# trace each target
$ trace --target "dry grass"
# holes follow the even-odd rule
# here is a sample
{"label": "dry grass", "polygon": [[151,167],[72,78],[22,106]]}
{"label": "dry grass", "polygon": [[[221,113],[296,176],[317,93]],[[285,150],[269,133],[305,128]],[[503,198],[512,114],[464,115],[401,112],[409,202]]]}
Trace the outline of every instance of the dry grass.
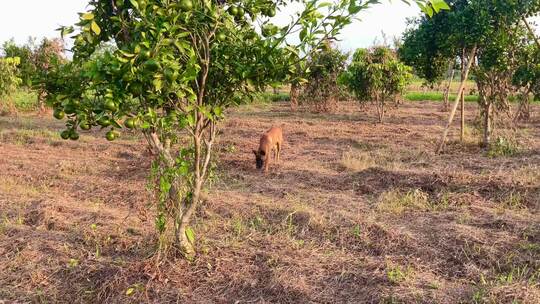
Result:
{"label": "dry grass", "polygon": [[[194,225],[198,255],[193,261],[173,260],[156,269],[151,261],[155,239],[153,212],[146,187],[150,162],[142,140],[131,133],[109,144],[98,131],[84,133],[82,142],[60,141],[53,136],[63,124],[35,116],[1,117],[0,168],[0,302],[67,303],[465,303],[539,303],[540,235],[540,121],[535,118],[514,135],[521,148],[515,156],[489,158],[478,146],[473,131],[465,144],[458,142],[459,130],[452,128],[447,152],[439,156],[433,153],[446,117],[437,103],[416,102],[391,111],[385,124],[375,124],[375,115],[344,103],[336,114],[292,113],[284,103],[245,106],[229,112],[217,149],[218,170]],[[255,170],[251,152],[263,131],[273,124],[284,125],[285,141],[281,164],[273,166],[266,177]],[[467,104],[467,125],[474,125],[475,104]]]}
{"label": "dry grass", "polygon": [[428,210],[430,206],[429,197],[426,193],[419,189],[414,189],[416,190],[411,190],[404,193],[404,192],[396,190],[392,190],[384,192],[379,197],[377,205],[377,209],[384,212],[389,212],[397,214],[400,214],[408,210],[417,210],[424,211]]}

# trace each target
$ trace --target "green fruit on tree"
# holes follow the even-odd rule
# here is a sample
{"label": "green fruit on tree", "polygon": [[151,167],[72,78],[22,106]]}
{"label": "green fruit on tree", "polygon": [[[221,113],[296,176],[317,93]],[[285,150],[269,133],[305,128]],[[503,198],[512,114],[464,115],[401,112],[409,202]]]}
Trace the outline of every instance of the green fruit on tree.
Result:
{"label": "green fruit on tree", "polygon": [[70,138],[70,131],[66,130],[65,130],[61,132],[60,135],[62,139],[66,140]]}
{"label": "green fruit on tree", "polygon": [[268,37],[273,35],[272,32],[272,26],[270,25],[265,25],[262,29],[262,34],[264,37]]}
{"label": "green fruit on tree", "polygon": [[112,130],[106,133],[106,139],[109,141],[114,141],[117,137],[116,132],[115,132]]}
{"label": "green fruit on tree", "polygon": [[146,60],[150,58],[151,56],[151,52],[148,50],[144,50],[140,52],[140,55],[142,59]]}
{"label": "green fruit on tree", "polygon": [[147,69],[152,72],[159,70],[160,66],[160,64],[156,61],[152,59],[148,60],[144,64],[146,68]]}
{"label": "green fruit on tree", "polygon": [[247,33],[246,36],[247,39],[254,39],[256,37],[256,33],[252,31],[252,32]]}
{"label": "green fruit on tree", "polygon": [[243,17],[245,14],[245,10],[241,7],[240,6],[237,10],[237,12],[236,16],[239,17]]}
{"label": "green fruit on tree", "polygon": [[70,131],[69,138],[70,140],[74,140],[74,141],[79,139],[79,134],[77,132],[73,131],[71,133]]}
{"label": "green fruit on tree", "polygon": [[60,120],[64,118],[65,116],[65,112],[59,109],[55,109],[53,115],[56,119]]}
{"label": "green fruit on tree", "polygon": [[274,17],[276,15],[276,11],[275,8],[269,8],[265,10],[264,14],[269,17]]}
{"label": "green fruit on tree", "polygon": [[87,131],[85,130],[90,130],[91,128],[90,124],[89,124],[86,122],[81,122],[79,125],[79,126],[81,129]]}
{"label": "green fruit on tree", "polygon": [[217,34],[217,39],[222,42],[226,40],[227,39],[227,35],[226,37],[225,33],[221,32]]}
{"label": "green fruit on tree", "polygon": [[180,8],[181,6],[182,10],[189,11],[193,9],[193,2],[190,0],[182,0],[180,3]]}
{"label": "green fruit on tree", "polygon": [[127,128],[132,129],[134,129],[136,126],[136,122],[134,118],[129,118],[125,120],[124,124]]}
{"label": "green fruit on tree", "polygon": [[228,11],[230,15],[231,14],[233,16],[237,16],[239,12],[238,8],[235,6],[231,6]]}
{"label": "green fruit on tree", "polygon": [[179,75],[172,70],[168,68],[167,67],[164,71],[165,79],[166,77],[167,81],[172,83],[172,82],[176,81],[176,80],[178,76]]}
{"label": "green fruit on tree", "polygon": [[103,117],[98,120],[98,124],[103,127],[106,127],[111,125],[111,121],[106,117]]}
{"label": "green fruit on tree", "polygon": [[142,92],[142,85],[140,83],[136,82],[134,83],[130,83],[129,88],[130,88],[130,92],[135,95],[140,95]]}
{"label": "green fruit on tree", "polygon": [[76,112],[76,108],[72,105],[68,105],[64,107],[64,112],[67,114],[74,114]]}
{"label": "green fruit on tree", "polygon": [[119,109],[118,108],[115,102],[111,100],[107,100],[109,101],[106,101],[104,106],[105,108],[106,109],[112,112],[114,112]]}

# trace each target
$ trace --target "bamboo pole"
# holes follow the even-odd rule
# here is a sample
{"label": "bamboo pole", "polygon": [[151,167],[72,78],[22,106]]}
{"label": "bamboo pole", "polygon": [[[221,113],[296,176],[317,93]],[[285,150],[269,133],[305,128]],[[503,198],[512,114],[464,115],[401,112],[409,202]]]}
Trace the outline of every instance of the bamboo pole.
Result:
{"label": "bamboo pole", "polygon": [[[463,142],[464,138],[464,132],[465,122],[464,103],[465,95],[464,90],[461,94],[461,102],[460,100],[461,105],[461,109],[460,113],[461,117],[461,124],[460,141]],[[461,67],[462,66],[461,82],[462,81],[466,82],[465,76],[463,72],[464,72],[465,64],[465,62],[464,62],[466,54],[464,49],[463,51]]]}
{"label": "bamboo pole", "polygon": [[450,113],[448,121],[442,135],[440,143],[435,153],[439,153],[443,150],[448,133],[450,127],[454,117],[461,98],[466,81],[468,77],[469,72],[476,53],[476,47],[475,45],[471,51],[463,79],[459,87],[455,101]]}
{"label": "bamboo pole", "polygon": [[451,61],[449,65],[448,72],[447,74],[450,74],[448,82],[445,88],[444,97],[443,109],[444,111],[448,111],[449,101],[449,93],[453,79],[454,79],[455,70],[454,69],[454,63],[456,62]]}
{"label": "bamboo pole", "polygon": [[461,112],[460,110],[461,116],[461,128],[460,141],[462,142],[464,141],[465,131],[465,95],[463,91],[461,94],[461,103],[460,101],[461,107]]}
{"label": "bamboo pole", "polygon": [[527,20],[526,21],[526,17],[522,17],[522,19],[526,26],[530,34],[533,38],[538,48],[540,48],[540,41],[538,37],[536,35],[534,31],[531,27]]}

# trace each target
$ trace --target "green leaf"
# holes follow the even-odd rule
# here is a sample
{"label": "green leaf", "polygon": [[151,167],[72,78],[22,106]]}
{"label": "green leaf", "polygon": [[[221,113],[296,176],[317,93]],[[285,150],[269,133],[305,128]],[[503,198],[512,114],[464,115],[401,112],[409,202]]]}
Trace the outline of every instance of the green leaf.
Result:
{"label": "green leaf", "polygon": [[131,287],[127,289],[126,292],[126,296],[129,296],[136,290],[132,287]]}
{"label": "green leaf", "polygon": [[66,27],[67,26],[63,26],[56,30],[60,31],[61,35],[62,39],[63,38],[68,35],[74,32],[74,28],[72,26]]}
{"label": "green leaf", "polygon": [[139,10],[139,5],[137,1],[138,0],[130,0],[130,2],[135,9],[138,10]]}
{"label": "green leaf", "polygon": [[305,28],[303,29],[302,30],[299,35],[300,40],[303,41],[304,41],[305,38],[307,34],[307,29]]}
{"label": "green leaf", "polygon": [[348,9],[349,14],[352,14],[350,15],[356,14],[362,10],[362,7],[361,6],[357,6],[353,4],[351,4]]}
{"label": "green leaf", "polygon": [[187,237],[189,242],[192,244],[194,243],[195,237],[194,231],[190,228],[192,227],[187,227],[185,232],[186,236]]}
{"label": "green leaf", "polygon": [[161,91],[162,87],[163,89],[163,84],[161,79],[157,78],[153,80],[153,84],[156,90],[157,91]]}
{"label": "green leaf", "polygon": [[214,114],[218,117],[221,117],[223,113],[222,108],[218,106],[217,106],[216,107],[215,106],[213,110]]}
{"label": "green leaf", "polygon": [[100,35],[101,31],[101,29],[98,24],[94,21],[92,21],[91,26],[92,31],[97,35]]}
{"label": "green leaf", "polygon": [[447,3],[443,0],[431,0],[431,2],[435,11],[435,12],[439,12],[441,10],[450,10],[450,8]]}
{"label": "green leaf", "polygon": [[324,2],[319,4],[319,8],[328,7],[332,5],[332,3],[330,2]]}
{"label": "green leaf", "polygon": [[86,13],[84,14],[80,17],[84,20],[93,20],[94,18],[95,17],[93,13]]}

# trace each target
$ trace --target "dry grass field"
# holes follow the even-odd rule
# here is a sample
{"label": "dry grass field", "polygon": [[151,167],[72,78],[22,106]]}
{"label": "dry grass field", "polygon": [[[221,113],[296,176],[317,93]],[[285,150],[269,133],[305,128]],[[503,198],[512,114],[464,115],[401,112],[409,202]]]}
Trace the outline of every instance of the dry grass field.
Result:
{"label": "dry grass field", "polygon": [[[477,105],[468,103],[466,143],[458,143],[457,123],[444,154],[433,154],[447,114],[440,111],[440,103],[414,102],[392,110],[384,124],[375,124],[375,114],[347,104],[337,114],[292,113],[284,103],[243,106],[230,112],[223,123],[216,161],[218,168],[193,226],[197,240],[197,257],[194,261],[173,260],[156,269],[150,261],[156,236],[147,177],[151,161],[140,136],[125,133],[121,140],[109,144],[99,132],[84,133],[79,142],[63,141],[57,135],[63,124],[55,120],[31,115],[0,118],[0,303],[413,303],[540,303],[540,107],[536,104],[534,120],[515,131],[498,129],[518,143],[510,156],[490,157],[477,144],[479,137],[473,125]],[[272,167],[267,177],[256,171],[252,153],[262,132],[274,124],[283,125],[285,140],[281,164]]]}

